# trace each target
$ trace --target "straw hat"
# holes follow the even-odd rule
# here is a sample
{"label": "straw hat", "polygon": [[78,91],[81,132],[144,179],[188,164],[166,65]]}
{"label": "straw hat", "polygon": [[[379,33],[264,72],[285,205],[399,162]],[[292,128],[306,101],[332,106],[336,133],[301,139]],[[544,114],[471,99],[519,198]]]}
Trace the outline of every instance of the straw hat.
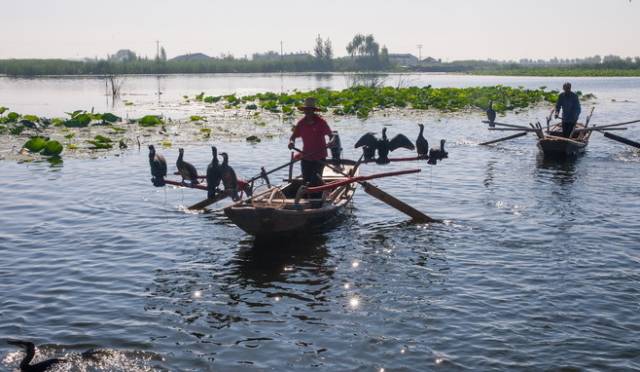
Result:
{"label": "straw hat", "polygon": [[307,97],[304,102],[303,106],[298,106],[298,109],[302,111],[310,110],[317,111],[321,111],[321,109],[316,106],[316,98],[312,97]]}

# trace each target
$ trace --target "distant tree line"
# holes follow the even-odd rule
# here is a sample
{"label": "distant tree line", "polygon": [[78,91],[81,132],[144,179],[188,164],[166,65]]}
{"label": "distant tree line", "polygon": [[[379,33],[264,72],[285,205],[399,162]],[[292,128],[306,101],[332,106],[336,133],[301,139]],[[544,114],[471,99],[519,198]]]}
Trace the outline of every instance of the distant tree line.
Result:
{"label": "distant tree line", "polygon": [[[405,71],[452,72],[539,75],[548,75],[572,72],[578,74],[582,71],[589,71],[584,75],[640,75],[640,57],[624,58],[614,55],[596,56],[579,59],[522,59],[518,61],[478,60],[464,60],[449,62],[443,62],[439,59],[428,57],[419,62],[416,57],[409,54],[399,55],[390,55],[386,45],[381,46],[372,34],[368,35],[357,33],[346,46],[347,57],[334,57],[333,45],[329,38],[323,39],[319,34],[315,40],[312,53],[302,52],[284,54],[273,51],[254,54],[251,59],[226,55],[216,58],[197,53],[178,57],[169,61],[164,47],[159,48],[155,58],[141,57],[131,50],[123,49],[105,59],[88,59],[84,61],[75,61],[59,59],[14,59],[0,60],[0,74],[14,76],[60,75],[98,75],[143,74],[254,73],[331,71],[340,72],[378,71]],[[399,56],[410,57],[416,61],[413,65],[406,66],[398,61]]]}

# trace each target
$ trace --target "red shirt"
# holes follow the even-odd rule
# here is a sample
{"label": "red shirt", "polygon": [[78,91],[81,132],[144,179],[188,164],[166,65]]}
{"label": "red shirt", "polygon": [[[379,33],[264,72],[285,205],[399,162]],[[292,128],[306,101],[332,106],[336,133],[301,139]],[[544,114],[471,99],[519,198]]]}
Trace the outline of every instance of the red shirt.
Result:
{"label": "red shirt", "polygon": [[332,133],[326,121],[318,115],[315,114],[309,118],[304,117],[297,123],[294,129],[292,137],[297,138],[301,137],[303,142],[303,151],[305,154],[304,159],[309,160],[320,160],[324,159],[328,156],[326,146],[325,136],[330,136]]}

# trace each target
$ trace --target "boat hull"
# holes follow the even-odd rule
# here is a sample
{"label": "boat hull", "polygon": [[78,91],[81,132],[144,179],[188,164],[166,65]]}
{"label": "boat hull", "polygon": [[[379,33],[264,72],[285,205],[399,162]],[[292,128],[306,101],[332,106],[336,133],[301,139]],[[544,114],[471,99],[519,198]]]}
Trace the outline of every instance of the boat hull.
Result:
{"label": "boat hull", "polygon": [[545,157],[568,157],[577,156],[585,152],[587,143],[554,136],[546,136],[538,141],[538,147],[543,153]]}
{"label": "boat hull", "polygon": [[[297,195],[303,180],[299,176],[298,178],[278,187],[274,187],[248,201],[224,209],[225,215],[242,230],[251,235],[262,238],[278,238],[291,235],[322,232],[334,226],[343,213],[351,199],[356,189],[356,184],[348,184],[326,192],[322,199],[305,199],[302,194]],[[323,181],[328,182],[344,179],[342,175],[325,166],[323,174]],[[350,172],[354,167],[354,163],[345,161],[340,166],[343,172]],[[353,175],[357,175],[357,169]]]}
{"label": "boat hull", "polygon": [[[543,153],[545,157],[554,157],[558,158],[575,157],[583,153],[588,145],[588,141],[590,136],[590,132],[582,132],[574,133],[570,139],[562,136],[562,123],[557,123],[550,128],[538,141],[538,147]],[[586,125],[579,123],[575,125],[575,129],[584,129]]]}
{"label": "boat hull", "polygon": [[247,233],[254,236],[259,237],[269,238],[308,233],[317,233],[325,231],[335,225],[336,220],[343,214],[344,207],[335,206],[331,206],[309,211],[303,210],[298,211],[294,210],[287,210],[271,208],[256,208],[248,207],[230,208],[225,210],[225,215],[230,219],[241,229]]}

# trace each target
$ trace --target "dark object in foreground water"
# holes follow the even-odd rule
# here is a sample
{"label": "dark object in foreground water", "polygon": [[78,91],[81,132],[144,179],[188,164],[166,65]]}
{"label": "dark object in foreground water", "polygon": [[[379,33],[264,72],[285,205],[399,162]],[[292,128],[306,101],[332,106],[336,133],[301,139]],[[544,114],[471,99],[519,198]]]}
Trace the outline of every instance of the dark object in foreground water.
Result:
{"label": "dark object in foreground water", "polygon": [[420,128],[419,134],[416,141],[416,148],[418,156],[426,158],[428,156],[429,148],[428,141],[424,138],[423,134],[424,128],[424,124],[418,124]]}
{"label": "dark object in foreground water", "polygon": [[155,149],[153,145],[149,145],[149,162],[151,170],[152,180],[153,186],[160,187],[165,185],[164,177],[167,175],[167,166],[165,158],[161,155],[156,153]]}
{"label": "dark object in foreground water", "polygon": [[440,144],[440,148],[432,148],[429,153],[429,157],[428,164],[435,165],[439,159],[440,160],[441,160],[448,157],[448,153],[445,149],[445,139],[441,139]]}
{"label": "dark object in foreground water", "polygon": [[382,128],[382,139],[377,139],[373,133],[367,133],[361,137],[355,145],[355,149],[364,146],[363,152],[365,160],[370,160],[372,157],[372,151],[378,150],[378,157],[375,163],[382,164],[388,164],[389,162],[388,155],[390,151],[393,151],[399,148],[405,148],[411,150],[415,149],[414,145],[405,135],[401,134],[396,135],[393,139],[388,140],[386,133],[387,128]]}
{"label": "dark object in foreground water", "polygon": [[196,168],[190,163],[183,161],[184,149],[179,147],[179,155],[176,164],[178,171],[182,177],[183,181],[189,180],[193,186],[198,184],[198,174]]}
{"label": "dark object in foreground water", "polygon": [[238,182],[237,177],[233,168],[228,165],[228,154],[224,152],[220,154],[223,158],[223,161],[220,167],[221,171],[222,181],[224,187],[225,193],[231,197],[234,201],[239,201],[238,192]]}
{"label": "dark object in foreground water", "polygon": [[55,358],[44,361],[31,365],[30,364],[33,359],[35,355],[35,345],[31,342],[15,340],[9,340],[8,343],[12,345],[21,347],[25,350],[26,354],[20,364],[20,371],[25,372],[39,372],[46,371],[53,366],[57,364],[67,362],[63,359]]}

